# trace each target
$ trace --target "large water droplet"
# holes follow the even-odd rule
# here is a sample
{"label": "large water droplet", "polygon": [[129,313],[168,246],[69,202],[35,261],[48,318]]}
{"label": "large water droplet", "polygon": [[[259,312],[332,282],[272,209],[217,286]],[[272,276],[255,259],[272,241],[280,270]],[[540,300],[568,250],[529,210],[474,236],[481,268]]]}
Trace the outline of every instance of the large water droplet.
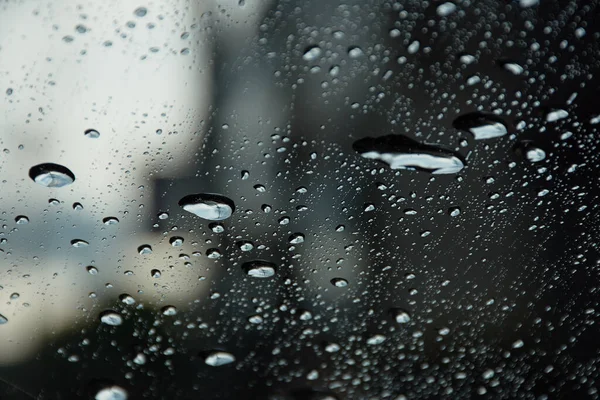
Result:
{"label": "large water droplet", "polygon": [[96,397],[95,395],[95,400],[127,400],[128,396],[126,391],[120,387],[116,386],[112,386],[110,387],[104,388],[97,392]]}
{"label": "large water droplet", "polygon": [[392,309],[392,314],[394,318],[397,323],[402,324],[408,323],[411,319],[410,314],[406,311],[402,309]]}
{"label": "large water droplet", "polygon": [[184,242],[184,238],[177,236],[173,236],[169,241],[170,244],[174,247],[180,247],[182,246]]}
{"label": "large water droplet", "polygon": [[237,245],[240,250],[245,252],[247,251],[251,251],[254,247],[253,243],[250,241],[241,241],[237,242]]}
{"label": "large water droplet", "polygon": [[381,161],[385,163],[392,169],[405,169],[426,171],[435,174],[445,174],[456,173],[464,168],[465,163],[461,157],[449,150],[438,146],[423,144],[402,135],[389,135],[376,138],[367,137],[354,142],[353,147],[355,151],[359,152],[362,157]]}
{"label": "large water droplet", "polygon": [[152,253],[152,248],[150,245],[146,244],[142,245],[140,245],[137,249],[138,253],[141,255],[147,255]]}
{"label": "large water droplet", "polygon": [[205,359],[205,363],[210,366],[216,367],[217,366],[221,366],[229,364],[235,362],[235,356],[231,353],[220,351],[214,351],[207,355]]}
{"label": "large water droplet", "polygon": [[438,15],[444,17],[449,15],[456,11],[456,7],[457,8],[455,4],[451,2],[446,2],[441,4],[437,7],[436,11]]}
{"label": "large water droplet", "polygon": [[166,306],[161,309],[163,315],[168,316],[173,316],[177,314],[177,310],[176,307],[169,305],[170,306]]}
{"label": "large water droplet", "polygon": [[288,239],[290,244],[300,244],[304,242],[305,238],[304,234],[300,233],[295,233],[291,235],[290,235]]}
{"label": "large water droplet", "polygon": [[542,149],[534,145],[533,141],[528,140],[524,140],[519,143],[515,146],[515,152],[520,156],[524,158],[530,162],[534,163],[542,161],[546,158],[546,152]]}
{"label": "large water droplet", "polygon": [[18,215],[20,216],[15,217],[15,220],[16,224],[21,225],[27,224],[29,223],[29,219],[28,217],[23,215]]}
{"label": "large water droplet", "polygon": [[74,239],[72,240],[71,241],[71,245],[76,248],[79,248],[86,247],[90,244],[86,241],[81,239]]}
{"label": "large water droplet", "polygon": [[147,13],[147,8],[145,7],[138,7],[134,12],[134,14],[138,17],[144,17]]}
{"label": "large water droplet", "polygon": [[70,184],[75,181],[75,175],[67,168],[61,165],[52,163],[45,163],[30,167],[29,174],[30,178],[40,185],[47,187],[62,187]]}
{"label": "large water droplet", "polygon": [[119,219],[115,217],[106,217],[103,219],[103,223],[106,225],[116,225],[119,223]]}
{"label": "large water droplet", "polygon": [[546,121],[549,122],[554,122],[568,117],[569,113],[565,110],[561,109],[550,109],[546,114]]}
{"label": "large water droplet", "polygon": [[196,194],[185,196],[179,201],[179,205],[185,210],[207,220],[217,221],[229,218],[233,213],[235,209],[234,202],[230,199],[224,196],[216,194]]}
{"label": "large water droplet", "polygon": [[100,137],[100,133],[97,130],[93,129],[89,129],[84,132],[84,135],[89,138],[95,139]]}
{"label": "large water droplet", "polygon": [[242,265],[242,269],[245,271],[248,276],[256,278],[269,278],[275,275],[277,267],[276,264],[269,262],[261,260],[256,260],[254,261],[247,262]]}
{"label": "large water droplet", "polygon": [[321,48],[318,46],[314,45],[307,48],[302,56],[303,60],[308,61],[314,61],[318,59],[321,56],[322,52]]}
{"label": "large water droplet", "polygon": [[465,131],[470,132],[474,137],[477,140],[487,139],[499,137],[506,135],[508,131],[506,124],[501,118],[494,114],[479,112],[471,112],[473,113],[464,114],[456,118],[453,122],[454,128]]}
{"label": "large water droplet", "polygon": [[103,323],[107,325],[114,326],[118,326],[122,324],[123,323],[123,319],[121,315],[114,311],[108,310],[103,312],[102,312],[100,316],[100,321]]}
{"label": "large water droplet", "polygon": [[520,75],[524,72],[524,68],[520,65],[512,61],[506,60],[500,60],[499,63],[502,67],[505,70],[510,72],[514,75]]}
{"label": "large water droplet", "polygon": [[348,286],[348,282],[346,279],[342,278],[332,278],[330,282],[335,286],[339,288],[347,287]]}

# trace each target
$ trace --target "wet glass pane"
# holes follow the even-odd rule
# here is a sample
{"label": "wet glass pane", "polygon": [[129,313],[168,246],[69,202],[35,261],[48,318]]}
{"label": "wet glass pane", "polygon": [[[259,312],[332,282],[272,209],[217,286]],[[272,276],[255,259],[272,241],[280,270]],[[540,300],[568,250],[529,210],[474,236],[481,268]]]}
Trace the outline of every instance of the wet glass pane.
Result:
{"label": "wet glass pane", "polygon": [[1,399],[235,399],[306,400],[490,398],[495,399],[598,399],[598,291],[600,286],[598,156],[600,140],[598,1],[519,0],[385,1],[233,0],[132,2],[34,1],[0,3],[0,393]]}

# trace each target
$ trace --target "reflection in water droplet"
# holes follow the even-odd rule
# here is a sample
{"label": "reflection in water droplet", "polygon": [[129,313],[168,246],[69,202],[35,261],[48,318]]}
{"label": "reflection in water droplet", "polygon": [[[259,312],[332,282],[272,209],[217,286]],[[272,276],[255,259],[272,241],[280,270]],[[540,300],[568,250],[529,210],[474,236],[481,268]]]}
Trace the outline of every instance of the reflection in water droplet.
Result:
{"label": "reflection in water droplet", "polygon": [[95,400],[127,400],[128,396],[126,391],[120,387],[116,386],[112,386],[110,387],[104,388],[97,392],[96,397],[95,395]]}
{"label": "reflection in water droplet", "polygon": [[123,323],[123,319],[121,315],[114,311],[108,310],[101,313],[100,317],[100,321],[105,324],[107,325],[114,326],[118,326],[122,324]]}
{"label": "reflection in water droplet", "polygon": [[335,286],[339,288],[347,287],[348,286],[348,282],[346,279],[340,278],[332,278],[330,282]]}
{"label": "reflection in water droplet", "polygon": [[465,131],[470,132],[476,140],[489,139],[503,136],[508,133],[507,125],[501,118],[494,114],[479,112],[471,112],[473,113],[464,114],[456,118],[453,122],[454,128]]}
{"label": "reflection in water droplet", "polygon": [[20,215],[15,218],[16,225],[17,224],[22,225],[27,224],[29,223],[29,219],[28,217],[23,215]]}
{"label": "reflection in water droplet", "polygon": [[86,241],[81,239],[75,239],[71,240],[71,245],[76,248],[86,247],[90,244]]}
{"label": "reflection in water droplet", "polygon": [[216,367],[217,366],[221,366],[229,364],[235,362],[235,358],[233,354],[221,351],[215,351],[207,355],[205,359],[205,363],[210,366]]}
{"label": "reflection in water droplet", "polygon": [[84,132],[84,135],[89,138],[95,139],[100,137],[100,133],[96,130],[92,129],[89,129]]}
{"label": "reflection in water droplet", "polygon": [[248,276],[256,278],[269,278],[275,275],[277,267],[274,263],[261,260],[257,260],[253,261],[247,262],[242,265],[242,269],[245,271]]}
{"label": "reflection in water droplet", "polygon": [[47,187],[62,187],[71,184],[75,181],[75,175],[67,168],[61,165],[52,163],[45,163],[30,167],[29,174],[30,178],[40,185]]}
{"label": "reflection in water droplet", "polygon": [[304,53],[302,57],[304,61],[313,61],[317,59],[321,56],[322,52],[321,48],[318,46],[314,45],[307,48]]}
{"label": "reflection in water droplet", "polygon": [[138,253],[141,255],[147,255],[152,253],[152,248],[150,245],[146,244],[144,245],[140,245],[137,249]]}
{"label": "reflection in water droplet", "polygon": [[119,219],[115,217],[106,217],[103,219],[103,223],[106,225],[116,225],[119,223]]}
{"label": "reflection in water droplet", "polygon": [[234,202],[230,199],[224,196],[216,194],[194,194],[183,197],[179,202],[179,205],[185,210],[198,216],[204,219],[215,221],[224,220],[231,217],[235,209]]}
{"label": "reflection in water droplet", "polygon": [[291,235],[290,235],[288,240],[290,244],[299,244],[304,242],[305,238],[304,234],[300,233],[295,233]]}
{"label": "reflection in water droplet", "polygon": [[463,169],[465,164],[461,157],[449,150],[438,146],[423,144],[402,135],[388,135],[383,137],[373,138],[369,137],[358,140],[353,143],[353,149],[359,153],[363,158],[374,159],[385,163],[392,169],[405,169],[426,171],[435,174],[445,174],[456,173]]}

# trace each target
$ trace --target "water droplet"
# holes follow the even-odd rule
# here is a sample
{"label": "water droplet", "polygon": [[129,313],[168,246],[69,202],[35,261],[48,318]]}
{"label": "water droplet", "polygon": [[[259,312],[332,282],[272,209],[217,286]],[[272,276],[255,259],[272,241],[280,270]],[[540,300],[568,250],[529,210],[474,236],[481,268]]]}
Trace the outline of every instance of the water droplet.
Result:
{"label": "water droplet", "polygon": [[335,229],[336,232],[343,232],[345,230],[345,226],[343,225],[338,225]]}
{"label": "water droplet", "polygon": [[138,353],[134,359],[133,360],[134,363],[140,365],[144,365],[146,362],[146,356],[142,353]]}
{"label": "water droplet", "polygon": [[278,221],[280,225],[285,225],[289,224],[290,220],[290,218],[286,216],[282,217],[281,217]]}
{"label": "water droplet", "polygon": [[324,349],[325,351],[329,353],[333,353],[338,352],[341,348],[338,344],[334,343],[326,343]]}
{"label": "water droplet", "polygon": [[119,297],[120,301],[125,304],[128,305],[132,305],[136,303],[135,299],[131,296],[128,294],[121,294]]}
{"label": "water droplet", "polygon": [[87,129],[84,133],[85,136],[92,139],[95,139],[100,137],[100,133],[97,130],[93,129]]}
{"label": "water droplet", "polygon": [[461,211],[459,207],[451,207],[450,209],[449,207],[448,213],[451,217],[455,217],[459,215],[460,215]]}
{"label": "water droplet", "polygon": [[42,164],[39,164],[30,168],[29,173],[30,178],[40,185],[47,187],[62,187],[71,184],[75,181],[75,176],[69,169],[61,165],[52,163],[46,163]]}
{"label": "water droplet", "polygon": [[302,57],[304,61],[314,61],[318,59],[321,56],[322,52],[321,48],[319,46],[313,45],[315,46],[309,46],[305,51]]}
{"label": "water droplet", "polygon": [[214,351],[207,355],[205,359],[205,363],[210,366],[216,367],[226,365],[235,362],[235,357],[233,354],[221,351]]}
{"label": "water droplet", "polygon": [[494,114],[479,112],[471,112],[473,113],[464,114],[456,118],[453,122],[454,128],[465,131],[470,132],[474,137],[477,140],[487,139],[499,137],[506,135],[508,131],[506,124],[502,119]]}
{"label": "water droplet", "polygon": [[118,326],[122,324],[123,323],[123,319],[121,315],[120,314],[116,312],[111,310],[107,310],[107,311],[102,312],[100,316],[100,321],[105,324],[107,325],[114,326]]}
{"label": "water droplet", "polygon": [[536,5],[540,3],[538,2],[541,0],[519,0],[519,3],[520,7],[525,8],[531,7]]}
{"label": "water droplet", "polygon": [[258,315],[254,315],[249,317],[248,318],[248,322],[252,323],[253,324],[260,324],[264,321],[262,316]]}
{"label": "water droplet", "polygon": [[29,223],[29,219],[28,217],[23,215],[20,215],[15,218],[15,220],[16,224],[21,225],[27,224]]}
{"label": "water droplet", "polygon": [[426,171],[435,174],[445,174],[456,173],[463,169],[465,164],[461,157],[446,149],[438,146],[423,144],[402,135],[389,135],[376,138],[367,137],[354,142],[353,149],[359,153],[363,158],[374,159],[382,162],[386,164],[392,169],[405,169]]}
{"label": "water droplet", "polygon": [[267,204],[263,204],[261,207],[262,211],[265,213],[270,213],[272,211],[272,207],[271,206]]}
{"label": "water droplet", "polygon": [[175,306],[169,305],[170,306],[166,306],[161,309],[162,314],[166,316],[173,316],[177,314],[177,310]]}
{"label": "water droplet", "polygon": [[549,122],[554,122],[568,117],[569,113],[565,110],[561,109],[551,109],[553,110],[549,110],[546,114],[546,121]]}
{"label": "water droplet", "polygon": [[269,262],[261,260],[256,260],[254,261],[247,262],[242,265],[242,269],[245,271],[248,276],[255,278],[269,278],[275,275],[277,267],[274,263]]}
{"label": "water droplet", "polygon": [[230,199],[224,196],[216,194],[194,194],[183,197],[179,202],[179,205],[185,210],[207,220],[217,221],[229,218],[233,213],[235,209],[234,202]]}
{"label": "water droplet", "polygon": [[459,59],[460,62],[466,65],[469,65],[475,62],[476,60],[476,59],[473,55],[467,54],[462,54]]}
{"label": "water droplet", "polygon": [[128,396],[126,391],[120,387],[116,386],[112,386],[105,388],[101,389],[95,396],[95,400],[127,400]]}
{"label": "water droplet", "polygon": [[241,173],[241,178],[242,180],[246,180],[249,179],[250,174],[249,171],[245,170],[242,170]]}
{"label": "water droplet", "polygon": [[89,267],[86,267],[87,272],[91,275],[97,275],[99,271],[98,270],[96,267],[92,266],[87,266]]}
{"label": "water droplet", "polygon": [[451,2],[446,2],[441,4],[437,7],[436,11],[439,16],[444,17],[449,15],[456,11],[457,8],[455,4]]}
{"label": "water droplet", "polygon": [[169,243],[174,247],[180,247],[183,245],[184,241],[183,237],[175,236],[169,240]]}
{"label": "water droplet", "polygon": [[407,50],[409,54],[414,54],[419,51],[420,46],[420,42],[418,40],[415,40],[408,46]]}
{"label": "water droplet", "polygon": [[241,241],[237,242],[237,245],[240,250],[245,252],[247,251],[251,251],[254,247],[253,243],[250,241]]}
{"label": "water droplet", "polygon": [[444,336],[448,335],[450,333],[450,329],[446,327],[443,327],[438,330],[439,335]]}
{"label": "water droplet", "polygon": [[215,233],[220,234],[218,233],[223,233],[225,230],[223,225],[219,223],[213,223],[209,224],[209,226],[210,230],[211,229],[213,233]]}
{"label": "water droplet", "polygon": [[375,210],[376,208],[374,204],[370,203],[364,205],[364,212],[371,212]]}
{"label": "water droplet", "polygon": [[162,212],[158,214],[158,218],[161,220],[164,220],[168,218],[169,216],[170,215],[166,212]]}
{"label": "water droplet", "polygon": [[348,286],[348,282],[346,279],[340,278],[332,278],[330,282],[335,286],[339,288],[343,288]]}
{"label": "water droplet", "polygon": [[533,141],[528,140],[524,140],[519,143],[515,146],[515,151],[519,156],[523,157],[530,162],[534,163],[542,161],[546,158],[546,154],[544,150],[534,145]]}
{"label": "water droplet", "polygon": [[304,234],[300,233],[295,233],[291,235],[290,235],[288,239],[290,244],[299,244],[304,242],[305,238]]}
{"label": "water droplet", "polygon": [[378,345],[383,343],[386,339],[387,338],[383,335],[379,334],[376,334],[371,337],[367,339],[366,343],[369,345]]}
{"label": "water droplet", "polygon": [[348,48],[348,54],[350,58],[355,59],[363,56],[364,54],[363,50],[360,47],[356,46],[352,46]]}
{"label": "water droplet", "polygon": [[157,279],[161,277],[161,271],[157,269],[152,269],[151,271],[151,275],[152,277]]}
{"label": "water droplet", "polygon": [[410,314],[406,311],[402,309],[392,309],[392,314],[394,318],[397,323],[402,324],[408,323],[411,319],[411,318]]}
{"label": "water droplet", "polygon": [[315,380],[319,378],[319,372],[316,370],[312,370],[306,375],[306,379],[309,380]]}
{"label": "water droplet", "polygon": [[524,341],[519,339],[512,343],[512,348],[516,349],[518,348],[522,348],[524,345]]}
{"label": "water droplet", "polygon": [[77,203],[73,203],[72,208],[77,211],[83,210],[84,207],[83,206],[81,203],[75,202]]}
{"label": "water droplet", "polygon": [[206,256],[210,259],[218,259],[222,256],[221,252],[217,249],[215,248],[211,248],[206,251]]}
{"label": "water droplet", "polygon": [[49,199],[48,203],[51,205],[56,205],[60,204],[60,201],[57,199],[52,198],[50,199]]}
{"label": "water droplet", "polygon": [[262,193],[266,192],[266,189],[264,185],[258,184],[253,186],[255,187],[254,188],[257,192]]}
{"label": "water droplet", "polygon": [[20,294],[16,292],[15,292],[11,294],[10,297],[11,300],[15,300],[19,298],[20,296]]}
{"label": "water droplet", "polygon": [[305,310],[301,312],[299,316],[299,319],[303,321],[307,321],[312,319],[312,313],[310,312],[311,311]]}
{"label": "water droplet", "polygon": [[81,239],[74,239],[72,240],[71,241],[71,245],[76,248],[79,248],[86,247],[90,244],[86,241]]}
{"label": "water droplet", "polygon": [[3,325],[7,323],[8,321],[8,320],[4,315],[0,314],[0,325]]}
{"label": "water droplet", "polygon": [[520,65],[514,62],[506,60],[502,60],[498,62],[505,70],[510,72],[514,75],[521,75],[524,71],[523,67]]}
{"label": "water droplet", "polygon": [[103,223],[106,225],[116,225],[119,223],[119,219],[115,217],[107,217],[103,219]]}
{"label": "water droplet", "polygon": [[144,245],[140,245],[137,249],[138,253],[141,255],[148,255],[152,253],[152,248],[150,245],[146,244]]}
{"label": "water droplet", "polygon": [[142,17],[146,16],[147,12],[147,8],[143,7],[138,7],[134,12],[134,14],[138,17]]}

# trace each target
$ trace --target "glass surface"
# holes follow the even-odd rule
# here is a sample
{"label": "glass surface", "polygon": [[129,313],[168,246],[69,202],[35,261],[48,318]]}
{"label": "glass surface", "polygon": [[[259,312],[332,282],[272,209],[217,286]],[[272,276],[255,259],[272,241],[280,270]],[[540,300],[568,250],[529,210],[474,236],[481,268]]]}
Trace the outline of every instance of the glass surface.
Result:
{"label": "glass surface", "polygon": [[598,315],[600,215],[598,157],[600,138],[598,1],[519,0],[515,1],[293,1],[232,0],[204,1],[5,1],[0,4],[0,389],[1,399],[341,399],[598,399]]}

